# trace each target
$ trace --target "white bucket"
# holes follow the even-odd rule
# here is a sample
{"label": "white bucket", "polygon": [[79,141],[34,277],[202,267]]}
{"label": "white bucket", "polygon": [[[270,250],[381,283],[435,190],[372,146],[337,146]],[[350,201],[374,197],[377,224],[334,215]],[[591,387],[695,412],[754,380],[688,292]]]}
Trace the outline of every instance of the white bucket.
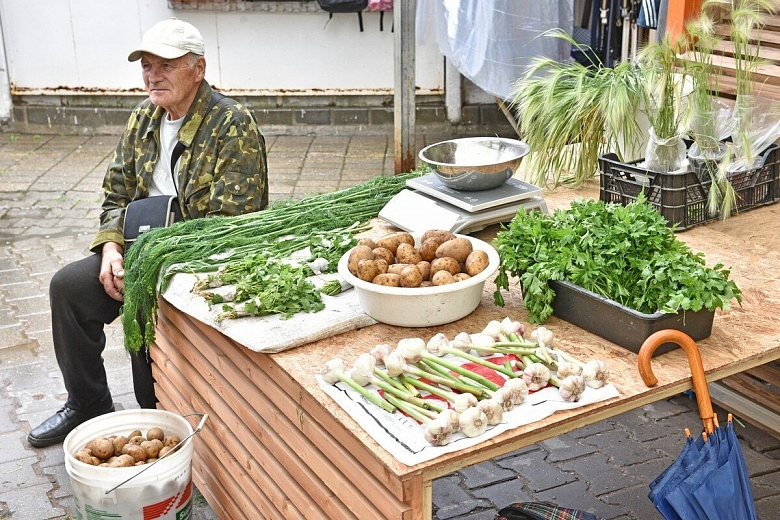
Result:
{"label": "white bucket", "polygon": [[[187,518],[191,517],[192,499],[191,466],[193,449],[192,434],[198,431],[203,423],[195,431],[184,417],[162,410],[143,409],[118,411],[99,416],[80,425],[69,434],[64,441],[65,463],[66,470],[71,480],[78,518],[87,518],[97,520],[107,519],[160,520]],[[166,436],[176,434],[183,441],[176,451],[152,464],[123,468],[112,468],[93,466],[74,459],[74,455],[96,437],[128,434],[137,429],[144,434],[152,427],[160,427]]]}

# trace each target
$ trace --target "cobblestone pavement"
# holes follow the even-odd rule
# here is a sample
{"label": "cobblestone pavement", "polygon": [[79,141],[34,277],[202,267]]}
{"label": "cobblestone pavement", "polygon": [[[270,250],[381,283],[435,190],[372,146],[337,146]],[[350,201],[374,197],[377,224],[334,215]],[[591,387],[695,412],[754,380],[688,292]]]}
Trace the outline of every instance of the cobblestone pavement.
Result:
{"label": "cobblestone pavement", "polygon": [[[6,447],[0,450],[0,519],[37,520],[75,518],[73,494],[60,446],[34,450],[26,441],[27,432],[64,403],[65,392],[53,353],[48,301],[48,283],[55,270],[84,255],[97,225],[101,181],[118,136],[112,135],[22,135],[0,132],[0,444]],[[670,464],[683,446],[683,428],[697,429],[700,424],[695,401],[682,394],[566,434],[436,480],[433,487],[434,517],[438,520],[492,520],[499,508],[515,501],[543,500],[590,511],[606,519],[661,519],[647,498],[648,484]],[[267,135],[272,199],[294,197],[351,186],[379,173],[393,173],[392,130],[385,135]],[[750,473],[760,519],[775,519],[780,506],[780,440],[750,425],[738,428]],[[107,328],[108,345],[104,355],[113,396],[119,408],[135,409],[128,359],[123,349],[121,328],[114,323]],[[197,501],[193,517],[200,520],[217,518],[201,497]],[[418,139],[418,145],[454,136],[427,134]]]}

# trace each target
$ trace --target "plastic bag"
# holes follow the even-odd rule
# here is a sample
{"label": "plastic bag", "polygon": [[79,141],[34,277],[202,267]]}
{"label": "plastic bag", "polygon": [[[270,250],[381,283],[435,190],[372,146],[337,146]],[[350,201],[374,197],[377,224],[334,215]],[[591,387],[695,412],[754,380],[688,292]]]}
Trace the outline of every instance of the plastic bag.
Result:
{"label": "plastic bag", "polygon": [[649,129],[650,139],[647,146],[645,157],[646,168],[651,171],[660,172],[664,173],[678,171],[686,165],[686,148],[685,143],[680,135],[676,135],[668,138],[659,138],[652,127]]}
{"label": "plastic bag", "polygon": [[744,159],[749,165],[780,137],[780,101],[755,95],[738,97],[734,107],[731,132],[736,160]]}
{"label": "plastic bag", "polygon": [[512,98],[515,82],[522,77],[534,58],[546,57],[559,61],[571,60],[571,45],[560,38],[540,37],[544,33],[558,27],[568,33],[573,32],[573,0],[547,0],[540,2],[509,0],[440,0],[434,1],[417,2],[416,29],[418,40],[423,43],[429,37],[434,37],[441,52],[461,74],[487,93],[502,99]]}

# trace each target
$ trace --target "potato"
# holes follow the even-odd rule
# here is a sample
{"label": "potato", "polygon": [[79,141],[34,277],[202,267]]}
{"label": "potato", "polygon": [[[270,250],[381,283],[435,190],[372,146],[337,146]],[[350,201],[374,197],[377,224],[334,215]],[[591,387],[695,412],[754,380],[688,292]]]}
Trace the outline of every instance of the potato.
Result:
{"label": "potato", "polygon": [[470,278],[471,276],[464,272],[459,272],[461,273],[458,273],[453,276],[453,280],[454,282],[458,282],[466,280]]}
{"label": "potato", "polygon": [[396,259],[398,263],[415,264],[422,261],[420,253],[414,246],[406,243],[401,243],[398,247],[396,253]]}
{"label": "potato", "polygon": [[407,232],[396,232],[384,236],[376,240],[377,247],[384,247],[390,250],[395,256],[398,246],[402,243],[406,243],[414,246],[415,242],[413,237]]}
{"label": "potato", "polygon": [[442,270],[435,273],[432,277],[431,281],[432,285],[436,286],[440,286],[449,284],[454,283],[454,279],[452,274],[446,270]]}
{"label": "potato", "polygon": [[423,280],[422,274],[417,266],[418,265],[410,265],[402,270],[400,277],[400,287],[419,287]]}
{"label": "potato", "polygon": [[377,247],[372,250],[374,260],[378,260],[380,259],[386,261],[388,265],[396,263],[396,259],[394,254],[388,249],[383,247]]}
{"label": "potato", "polygon": [[131,439],[135,437],[140,437],[142,436],[142,432],[139,430],[135,430],[131,432],[127,435],[128,440],[129,439]]}
{"label": "potato", "polygon": [[[141,445],[135,444],[127,444],[123,449],[123,455],[128,455],[132,456],[135,461],[145,461],[147,457],[147,452]],[[147,442],[146,440],[142,442]]]}
{"label": "potato", "polygon": [[363,259],[358,262],[356,276],[360,279],[369,282],[371,282],[377,275],[381,274],[380,269],[375,260],[371,259]]}
{"label": "potato", "polygon": [[154,428],[150,428],[147,432],[146,438],[151,441],[151,440],[156,439],[160,440],[164,439],[164,433],[162,429],[158,427],[152,427]]}
{"label": "potato", "polygon": [[453,258],[460,263],[464,262],[473,249],[472,243],[466,238],[462,237],[457,237],[457,238],[444,242],[437,248],[436,255],[437,258],[449,257]]}
{"label": "potato", "polygon": [[90,465],[94,465],[92,460],[97,458],[93,457],[90,450],[82,449],[74,455],[74,458],[79,461]]}
{"label": "potato", "polygon": [[411,264],[396,263],[395,264],[389,265],[387,271],[387,273],[400,275],[403,269],[409,265]]}
{"label": "potato", "polygon": [[462,271],[460,269],[460,265],[454,258],[448,257],[441,258],[437,258],[431,262],[431,280],[437,272],[443,270],[448,271],[452,276]]}
{"label": "potato", "polygon": [[441,244],[442,243],[434,239],[428,239],[421,243],[419,250],[422,260],[431,261],[436,258],[436,251]]}
{"label": "potato", "polygon": [[182,441],[181,440],[179,436],[174,434],[166,436],[163,442],[164,447],[172,448]]}
{"label": "potato", "polygon": [[130,437],[128,441],[129,444],[138,445],[146,439],[143,435],[135,435],[137,436]]}
{"label": "potato", "polygon": [[135,465],[137,461],[135,458],[128,454],[124,454],[109,463],[109,467],[130,467]]}
{"label": "potato", "polygon": [[388,262],[383,259],[375,259],[374,261],[380,274],[385,274],[388,270],[389,266]]}
{"label": "potato", "polygon": [[358,277],[358,265],[361,260],[374,260],[373,249],[367,246],[358,245],[350,251],[348,258],[347,265],[349,272]]}
{"label": "potato", "polygon": [[[141,443],[140,447],[145,450],[146,454],[145,460],[149,458],[155,458],[158,456],[161,446],[156,444],[153,440],[148,440]],[[160,439],[153,439],[156,440]]]}
{"label": "potato", "polygon": [[430,280],[426,280],[421,283],[420,287],[429,287],[433,286],[432,282]]}
{"label": "potato", "polygon": [[431,266],[430,262],[426,261],[421,261],[416,264],[422,275],[424,281],[430,280],[431,272]]}
{"label": "potato", "polygon": [[118,455],[122,453],[122,449],[128,442],[128,438],[124,436],[120,435],[113,438],[112,442],[114,447],[114,452],[113,450],[114,455]]}
{"label": "potato", "polygon": [[421,238],[421,243],[422,243],[430,239],[434,240],[440,244],[449,240],[456,238],[456,236],[452,233],[450,231],[438,229],[433,229],[425,231]]}
{"label": "potato", "polygon": [[114,444],[110,440],[105,437],[101,437],[94,439],[90,442],[90,446],[91,454],[101,459],[106,459],[114,454]]}
{"label": "potato", "polygon": [[400,275],[392,273],[384,273],[376,276],[371,282],[379,285],[391,287],[400,287]]}
{"label": "potato", "polygon": [[487,268],[489,264],[489,258],[487,253],[482,250],[474,250],[467,256],[465,263],[465,272],[472,276],[479,274]]}
{"label": "potato", "polygon": [[158,458],[162,458],[163,457],[169,452],[173,450],[173,446],[165,446],[160,450]]}
{"label": "potato", "polygon": [[369,247],[373,249],[377,247],[375,242],[373,238],[368,237],[364,237],[359,240],[357,245],[364,245]]}

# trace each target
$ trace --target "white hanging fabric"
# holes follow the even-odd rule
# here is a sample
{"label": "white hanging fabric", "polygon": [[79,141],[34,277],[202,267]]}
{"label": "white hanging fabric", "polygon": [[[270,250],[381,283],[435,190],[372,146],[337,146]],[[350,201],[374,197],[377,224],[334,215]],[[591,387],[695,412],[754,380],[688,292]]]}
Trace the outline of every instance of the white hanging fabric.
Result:
{"label": "white hanging fabric", "polygon": [[417,3],[416,30],[419,42],[433,36],[441,51],[463,75],[483,90],[501,99],[510,99],[515,82],[524,74],[532,59],[538,57],[545,57],[560,61],[570,60],[571,45],[561,39],[542,35],[548,31],[559,27],[571,35],[573,28],[573,0],[549,0],[539,1],[517,0],[422,0]]}

